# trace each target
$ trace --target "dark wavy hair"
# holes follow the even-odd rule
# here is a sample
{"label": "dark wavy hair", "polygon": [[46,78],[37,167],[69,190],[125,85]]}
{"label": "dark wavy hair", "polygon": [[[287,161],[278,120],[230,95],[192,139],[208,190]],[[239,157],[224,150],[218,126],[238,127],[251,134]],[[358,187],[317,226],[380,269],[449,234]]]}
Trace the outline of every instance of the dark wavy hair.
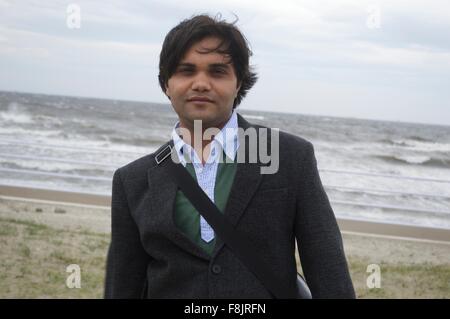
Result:
{"label": "dark wavy hair", "polygon": [[236,21],[229,23],[221,19],[221,14],[217,15],[214,18],[208,15],[203,14],[194,16],[181,22],[168,33],[165,38],[160,55],[159,70],[158,80],[163,92],[166,93],[166,88],[169,79],[174,73],[180,61],[191,46],[207,37],[213,36],[221,39],[221,43],[217,47],[207,51],[202,51],[202,53],[216,52],[229,55],[237,78],[238,85],[242,84],[233,103],[233,108],[237,107],[258,79],[257,75],[249,64],[249,58],[252,54],[246,39],[240,31],[235,25]]}

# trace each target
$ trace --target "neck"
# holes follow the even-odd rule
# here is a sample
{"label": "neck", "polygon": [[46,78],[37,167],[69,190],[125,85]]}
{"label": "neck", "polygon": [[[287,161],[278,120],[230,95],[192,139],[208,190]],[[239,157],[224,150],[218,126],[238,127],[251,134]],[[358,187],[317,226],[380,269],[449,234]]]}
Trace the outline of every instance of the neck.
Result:
{"label": "neck", "polygon": [[[226,119],[226,120],[216,125],[205,127],[201,126],[201,136],[199,137],[195,136],[195,132],[193,123],[183,123],[180,118],[180,128],[186,129],[190,132],[189,136],[181,135],[184,142],[192,146],[200,159],[202,160],[202,164],[205,164],[206,161],[210,152],[210,145],[213,139],[214,139],[214,135],[205,136],[205,131],[210,128],[215,128],[221,130],[225,125],[231,116]],[[196,138],[202,143],[195,142]]]}

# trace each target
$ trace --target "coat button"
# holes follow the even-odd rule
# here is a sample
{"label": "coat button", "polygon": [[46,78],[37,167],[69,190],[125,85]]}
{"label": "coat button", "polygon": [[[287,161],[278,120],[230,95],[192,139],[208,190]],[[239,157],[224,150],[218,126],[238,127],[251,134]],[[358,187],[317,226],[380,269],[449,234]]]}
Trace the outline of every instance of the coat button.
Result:
{"label": "coat button", "polygon": [[215,264],[214,266],[213,264],[212,271],[215,274],[220,274],[222,270],[220,265]]}

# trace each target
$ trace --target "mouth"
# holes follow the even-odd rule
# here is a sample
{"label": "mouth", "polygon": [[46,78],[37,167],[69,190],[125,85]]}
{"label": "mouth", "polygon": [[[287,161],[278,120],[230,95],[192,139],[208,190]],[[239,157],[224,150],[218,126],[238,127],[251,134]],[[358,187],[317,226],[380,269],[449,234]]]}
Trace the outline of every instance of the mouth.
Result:
{"label": "mouth", "polygon": [[203,103],[211,103],[214,102],[210,99],[206,97],[192,97],[187,100],[188,102]]}

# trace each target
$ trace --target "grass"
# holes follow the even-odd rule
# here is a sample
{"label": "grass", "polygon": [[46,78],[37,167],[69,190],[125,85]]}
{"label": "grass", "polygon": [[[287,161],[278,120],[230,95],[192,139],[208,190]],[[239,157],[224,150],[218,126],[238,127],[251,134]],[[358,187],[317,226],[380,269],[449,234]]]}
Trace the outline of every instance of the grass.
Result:
{"label": "grass", "polygon": [[[62,230],[31,222],[0,218],[0,298],[102,298],[106,255],[109,242],[109,235],[96,233],[83,230]],[[370,263],[367,259],[349,256],[348,260],[351,274],[358,298],[450,298],[450,265],[414,264],[406,264],[384,263],[380,264],[381,276],[381,288],[367,289],[366,280],[370,273],[366,273],[367,267]],[[71,274],[65,271],[70,264],[76,264],[80,266],[81,274],[81,288],[68,288],[65,282]]]}
{"label": "grass", "polygon": [[[103,286],[106,256],[109,240],[109,235],[99,234],[87,231],[69,231],[57,229],[27,221],[0,218],[0,298],[101,298],[103,294]],[[65,281],[72,273],[66,272],[67,266],[71,264],[76,264],[80,266],[81,276],[81,288],[68,288]]]}
{"label": "grass", "polygon": [[384,263],[380,264],[381,280],[380,288],[368,289],[366,283],[367,277],[371,274],[366,272],[369,261],[360,258],[358,259],[349,257],[349,265],[354,285],[359,298],[450,298],[450,265],[433,265],[428,263],[418,264],[394,264]]}

